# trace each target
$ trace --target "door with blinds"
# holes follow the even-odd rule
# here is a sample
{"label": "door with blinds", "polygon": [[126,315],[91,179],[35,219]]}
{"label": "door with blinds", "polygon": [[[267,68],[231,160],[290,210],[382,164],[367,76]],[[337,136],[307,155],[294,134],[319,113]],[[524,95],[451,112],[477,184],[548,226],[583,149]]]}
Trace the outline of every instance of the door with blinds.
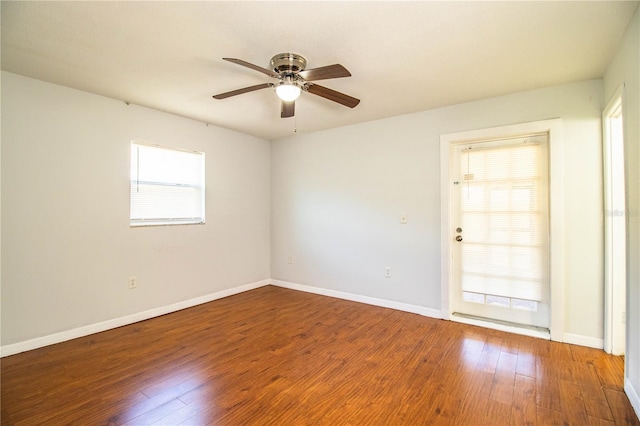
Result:
{"label": "door with blinds", "polygon": [[549,281],[548,134],[541,134],[509,139],[471,143],[457,146],[452,166],[455,179],[452,190],[454,229],[453,271],[454,281],[453,302],[454,313],[522,325],[549,328]]}

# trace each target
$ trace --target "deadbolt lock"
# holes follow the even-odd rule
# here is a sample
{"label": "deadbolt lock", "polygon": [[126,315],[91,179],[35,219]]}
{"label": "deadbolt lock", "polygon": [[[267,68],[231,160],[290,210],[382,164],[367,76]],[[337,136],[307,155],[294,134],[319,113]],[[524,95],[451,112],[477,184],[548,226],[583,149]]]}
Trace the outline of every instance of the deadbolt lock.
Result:
{"label": "deadbolt lock", "polygon": [[457,235],[455,239],[457,242],[461,242],[463,239],[463,237],[459,235],[458,236]]}

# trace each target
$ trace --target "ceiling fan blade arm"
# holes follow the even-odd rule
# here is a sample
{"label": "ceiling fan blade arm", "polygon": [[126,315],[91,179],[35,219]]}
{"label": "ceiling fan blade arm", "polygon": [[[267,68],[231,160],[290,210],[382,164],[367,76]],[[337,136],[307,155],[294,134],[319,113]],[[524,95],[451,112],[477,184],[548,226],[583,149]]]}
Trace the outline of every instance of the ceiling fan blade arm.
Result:
{"label": "ceiling fan blade arm", "polygon": [[240,59],[232,58],[222,58],[222,59],[242,66],[258,71],[267,75],[274,78],[280,78],[279,74],[271,70],[255,65]]}
{"label": "ceiling fan blade arm", "polygon": [[350,77],[351,74],[346,68],[339,64],[331,65],[303,71],[299,72],[298,75],[307,81],[313,81],[327,79],[339,78],[346,77]]}
{"label": "ceiling fan blade arm", "polygon": [[305,89],[310,93],[341,104],[350,108],[353,108],[359,104],[360,100],[345,94],[326,87],[315,84],[308,84]]}
{"label": "ceiling fan blade arm", "polygon": [[286,118],[293,117],[295,113],[295,101],[282,101],[281,110],[281,118]]}
{"label": "ceiling fan blade arm", "polygon": [[226,99],[226,98],[258,90],[271,87],[275,85],[272,83],[265,83],[256,85],[223,93],[215,95],[213,95],[213,98],[218,99]]}

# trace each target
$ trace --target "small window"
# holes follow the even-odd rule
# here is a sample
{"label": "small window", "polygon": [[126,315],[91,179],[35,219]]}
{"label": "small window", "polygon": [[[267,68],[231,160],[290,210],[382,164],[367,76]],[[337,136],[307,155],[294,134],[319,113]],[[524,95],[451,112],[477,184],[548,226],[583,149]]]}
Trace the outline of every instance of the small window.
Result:
{"label": "small window", "polygon": [[463,292],[463,300],[467,302],[469,302],[483,304],[485,303],[485,295],[476,293],[468,292]]}
{"label": "small window", "polygon": [[205,222],[205,206],[204,153],[187,151],[132,142],[131,151],[130,226],[137,226],[181,224],[200,224]]}
{"label": "small window", "polygon": [[536,311],[538,306],[537,302],[528,300],[518,299],[513,298],[512,300],[511,298],[511,307],[514,309],[518,309],[535,312]]}
{"label": "small window", "polygon": [[487,295],[485,304],[490,305],[496,306],[507,307],[508,308],[510,304],[510,298],[501,296],[497,296]]}

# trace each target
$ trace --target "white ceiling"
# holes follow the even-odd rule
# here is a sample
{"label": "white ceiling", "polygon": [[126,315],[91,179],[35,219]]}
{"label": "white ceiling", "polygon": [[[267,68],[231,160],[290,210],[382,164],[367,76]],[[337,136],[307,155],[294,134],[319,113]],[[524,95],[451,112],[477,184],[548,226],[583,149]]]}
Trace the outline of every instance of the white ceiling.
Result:
{"label": "white ceiling", "polygon": [[[1,64],[3,70],[192,118],[272,140],[297,132],[309,132],[409,113],[525,90],[602,77],[639,2],[635,1],[487,2],[411,1],[291,2],[249,1],[153,2],[1,2]],[[353,77],[320,81],[322,85],[362,99],[354,110],[305,92],[296,103],[296,118],[281,119],[279,101],[271,88],[216,101],[211,95],[274,80],[263,74],[220,59],[231,56],[268,68],[270,57],[279,52],[295,52],[307,57],[309,69],[339,62],[351,72]]]}

